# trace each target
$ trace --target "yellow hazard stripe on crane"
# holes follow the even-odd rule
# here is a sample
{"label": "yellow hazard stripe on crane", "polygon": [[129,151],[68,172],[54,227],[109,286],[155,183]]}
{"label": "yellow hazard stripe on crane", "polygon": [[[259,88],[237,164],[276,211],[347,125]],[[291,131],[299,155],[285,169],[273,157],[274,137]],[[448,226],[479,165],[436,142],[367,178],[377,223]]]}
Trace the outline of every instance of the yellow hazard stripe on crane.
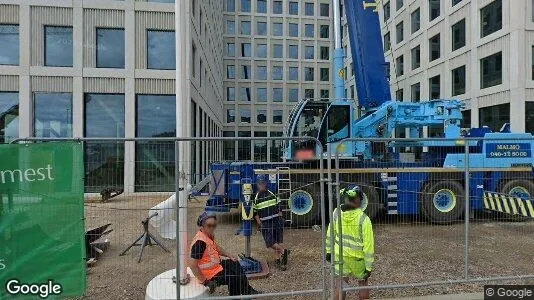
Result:
{"label": "yellow hazard stripe on crane", "polygon": [[517,215],[534,218],[534,204],[532,200],[528,200],[517,197],[491,192],[484,192],[483,203],[484,201],[484,207],[489,210],[496,211],[508,214]]}

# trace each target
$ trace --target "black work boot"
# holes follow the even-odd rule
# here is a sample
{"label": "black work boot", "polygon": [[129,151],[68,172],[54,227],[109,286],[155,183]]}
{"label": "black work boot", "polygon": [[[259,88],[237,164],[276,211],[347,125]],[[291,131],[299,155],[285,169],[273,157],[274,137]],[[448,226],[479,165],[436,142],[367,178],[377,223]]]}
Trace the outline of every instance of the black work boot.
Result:
{"label": "black work boot", "polygon": [[276,262],[276,267],[281,270],[284,271],[287,269],[286,265],[282,264],[282,263],[281,259],[277,259]]}
{"label": "black work boot", "polygon": [[282,265],[286,266],[288,262],[288,258],[290,253],[290,250],[286,249],[285,249],[282,255],[281,260]]}

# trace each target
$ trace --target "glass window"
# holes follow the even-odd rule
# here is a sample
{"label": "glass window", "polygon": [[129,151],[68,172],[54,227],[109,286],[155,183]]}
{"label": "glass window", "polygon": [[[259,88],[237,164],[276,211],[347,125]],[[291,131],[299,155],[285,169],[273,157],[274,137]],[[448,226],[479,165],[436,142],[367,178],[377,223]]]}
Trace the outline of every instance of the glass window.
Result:
{"label": "glass window", "polygon": [[241,29],[240,33],[244,35],[250,35],[251,33],[251,25],[250,21],[241,21],[241,26],[240,31]]}
{"label": "glass window", "polygon": [[242,65],[242,74],[241,79],[251,79],[251,66],[249,65]]}
{"label": "glass window", "polygon": [[235,66],[233,65],[228,65],[227,68],[227,78],[230,79],[235,79]]}
{"label": "glass window", "polygon": [[452,6],[454,6],[461,2],[463,0],[452,0]]}
{"label": "glass window", "polygon": [[241,87],[240,90],[240,99],[238,99],[242,102],[250,102],[251,100],[251,91],[249,87]]}
{"label": "glass window", "polygon": [[236,33],[235,28],[235,21],[233,21],[227,20],[226,27],[226,32],[227,34],[234,35]]}
{"label": "glass window", "polygon": [[479,110],[479,117],[480,127],[486,126],[490,128],[493,132],[499,132],[503,125],[510,122],[510,104],[509,103],[487,107],[481,108]]}
{"label": "glass window", "polygon": [[197,62],[196,55],[196,47],[194,43],[192,45],[192,50],[191,67],[191,73],[193,77],[196,77],[196,60]]}
{"label": "glass window", "polygon": [[[266,162],[267,160],[267,140],[263,139],[265,140],[255,140],[254,143],[254,161],[259,162]],[[255,131],[254,134],[255,137],[267,137],[267,132],[265,131]]]}
{"label": "glass window", "polygon": [[294,37],[298,37],[299,35],[299,28],[298,24],[294,23],[289,23],[289,36]]}
{"label": "glass window", "polygon": [[226,122],[229,123],[235,123],[235,109],[227,109],[226,118]]}
{"label": "glass window", "polygon": [[97,28],[96,31],[97,36],[96,41],[97,45],[96,58],[96,68],[124,68],[125,64],[125,46],[124,29]]}
{"label": "glass window", "polygon": [[420,52],[420,47],[418,44],[418,46],[412,49],[411,52],[411,69],[414,70],[420,67],[421,63],[420,65],[421,60],[420,57],[421,50]]}
{"label": "glass window", "polygon": [[246,108],[240,107],[239,112],[240,110],[240,122],[243,123],[250,123],[251,121],[251,113],[249,108]]}
{"label": "glass window", "polygon": [[265,44],[258,44],[257,47],[256,52],[256,56],[260,58],[267,58],[267,45]]}
{"label": "glass window", "polygon": [[257,22],[257,35],[267,35],[267,23],[265,22]]}
{"label": "glass window", "polygon": [[0,65],[19,65],[19,25],[0,24]]}
{"label": "glass window", "polygon": [[452,96],[460,95],[465,93],[466,91],[466,67],[465,65],[458,68],[452,70]]}
{"label": "glass window", "polygon": [[[235,144],[236,144],[234,140],[225,140],[223,143],[223,148],[224,146],[223,153],[224,158],[226,161],[230,161],[235,160]],[[223,133],[223,137],[235,137],[235,132],[231,131],[224,131]]]}
{"label": "glass window", "polygon": [[281,110],[273,110],[273,123],[276,124],[282,124],[283,116],[283,111]]}
{"label": "glass window", "polygon": [[329,25],[320,25],[320,38],[324,38],[328,39],[329,37]]}
{"label": "glass window", "polygon": [[[175,187],[174,172],[175,165],[174,142],[137,142],[135,153],[135,191],[141,192],[158,191],[173,191]],[[176,95],[137,95],[136,100],[136,137],[176,137]]]}
{"label": "glass window", "polygon": [[280,44],[274,44],[273,47],[273,58],[283,58],[283,46]]}
{"label": "glass window", "polygon": [[435,19],[440,16],[440,0],[429,0],[429,20],[431,21]]}
{"label": "glass window", "polygon": [[463,47],[466,45],[466,26],[465,19],[462,20],[456,23],[451,27],[452,33],[452,51],[454,51]]}
{"label": "glass window", "polygon": [[528,101],[526,102],[525,103],[525,132],[530,133],[534,133],[534,102],[530,102]]}
{"label": "glass window", "polygon": [[[100,192],[105,188],[111,186],[122,186],[124,182],[124,143],[110,142],[85,142],[85,192]],[[125,98],[123,94],[85,94],[84,116],[84,137],[124,137],[125,111]]]}
{"label": "glass window", "polygon": [[397,11],[402,8],[404,3],[403,2],[405,1],[401,0],[396,0],[396,9]]}
{"label": "glass window", "polygon": [[[251,145],[251,141],[249,140],[240,140],[242,141],[238,141],[238,160],[242,161],[251,159],[251,152],[252,154]],[[239,131],[238,133],[238,137],[249,137],[251,136],[251,132],[249,131]]]}
{"label": "glass window", "polygon": [[383,7],[384,15],[384,20],[386,21],[390,19],[391,13],[390,2],[386,2],[388,3],[384,3]]}
{"label": "glass window", "polygon": [[481,88],[485,88],[501,84],[502,82],[502,52],[500,52],[495,54],[491,55],[480,60],[481,64]]}
{"label": "glass window", "polygon": [[329,90],[327,89],[321,89],[320,92],[320,98],[323,99],[329,99]]}
{"label": "glass window", "polygon": [[403,76],[404,74],[404,56],[402,55],[396,58],[396,76]]}
{"label": "glass window", "polygon": [[314,16],[314,3],[306,2],[305,5],[305,15],[308,16]]}
{"label": "glass window", "polygon": [[9,143],[15,139],[19,137],[19,96],[17,92],[0,92],[0,143]]}
{"label": "glass window", "polygon": [[277,23],[273,23],[272,34],[274,36],[282,36],[283,34],[283,24],[281,23],[275,22]]}
{"label": "glass window", "polygon": [[305,89],[305,98],[308,99],[313,99],[315,97],[314,94],[314,89]]}
{"label": "glass window", "polygon": [[305,81],[314,81],[314,68],[312,67],[305,67],[304,70],[304,75]]}
{"label": "glass window", "polygon": [[235,88],[233,87],[227,87],[227,96],[226,100],[229,101],[235,101]]}
{"label": "glass window", "polygon": [[320,68],[320,80],[323,81],[328,81],[330,80],[329,75],[329,68]]}
{"label": "glass window", "polygon": [[267,102],[267,88],[257,88],[257,102]]}
{"label": "glass window", "polygon": [[502,29],[502,0],[496,0],[481,9],[481,38],[486,36],[501,29]]}
{"label": "glass window", "polygon": [[321,3],[320,6],[320,16],[325,17],[329,17],[330,15],[330,11],[329,4],[325,3]]}
{"label": "glass window", "polygon": [[259,80],[267,80],[267,67],[265,66],[258,66],[257,69],[257,74],[256,79]]}
{"label": "glass window", "polygon": [[403,22],[400,22],[400,23],[396,25],[396,42],[399,43],[403,41],[404,39]]}
{"label": "glass window", "polygon": [[289,45],[288,48],[288,58],[297,59],[298,59],[298,51],[299,53],[298,45]]}
{"label": "glass window", "polygon": [[73,50],[72,31],[72,27],[52,26],[44,26],[45,42],[45,66],[64,67],[73,67]]}
{"label": "glass window", "polygon": [[420,91],[421,90],[420,83],[416,83],[416,84],[411,85],[411,101],[414,102],[420,102],[421,98]]}
{"label": "glass window", "polygon": [[72,93],[36,93],[34,95],[34,136],[51,138],[58,137],[72,137]]}
{"label": "glass window", "polygon": [[175,31],[147,30],[147,54],[148,60],[147,67],[150,69],[159,69],[172,70],[176,68],[175,64],[176,60],[175,47]]}
{"label": "glass window", "polygon": [[283,12],[283,2],[281,1],[273,1],[273,14],[282,14]]}
{"label": "glass window", "polygon": [[329,60],[329,57],[330,51],[328,46],[321,46],[320,49],[320,59],[323,60]]}
{"label": "glass window", "polygon": [[314,24],[305,24],[305,37],[313,38],[314,36],[314,28],[315,28]]}
{"label": "glass window", "polygon": [[252,52],[251,48],[251,44],[249,43],[242,43],[241,46],[241,56],[244,57],[251,57]]}
{"label": "glass window", "polygon": [[283,89],[281,88],[274,88],[272,89],[273,93],[273,102],[283,102]]}
{"label": "glass window", "polygon": [[293,1],[289,2],[289,14],[292,15],[298,15],[299,13],[299,9],[298,2],[291,2]]}
{"label": "glass window", "polygon": [[[281,161],[282,153],[283,155],[282,141],[280,140],[276,140],[274,141],[270,141],[270,161],[273,162],[277,162]],[[270,132],[270,136],[273,137],[282,137],[284,133],[280,132]]]}
{"label": "glass window", "polygon": [[471,110],[466,110],[462,111],[462,118],[461,125],[460,123],[461,128],[471,128],[472,121],[471,120]]}
{"label": "glass window", "polygon": [[314,46],[305,46],[305,59],[314,59]]}
{"label": "glass window", "polygon": [[433,61],[440,58],[440,34],[437,34],[429,39],[429,48],[430,50],[429,61]]}
{"label": "glass window", "polygon": [[288,92],[289,96],[289,102],[298,102],[299,98],[299,92],[298,88],[290,88]]}
{"label": "glass window", "polygon": [[281,66],[273,66],[272,69],[272,80],[283,80],[283,67]]}
{"label": "glass window", "polygon": [[440,77],[439,75],[429,79],[429,91],[430,99],[439,99],[440,97]]}
{"label": "glass window", "polygon": [[[226,0],[226,11],[229,12],[235,12],[235,0]],[[194,5],[193,6],[194,8]]]}
{"label": "glass window", "polygon": [[387,32],[384,36],[384,51],[387,51],[391,49],[391,41],[390,32]]}
{"label": "glass window", "polygon": [[417,32],[420,28],[420,8],[417,8],[411,15],[411,33],[413,33]]}
{"label": "glass window", "polygon": [[259,109],[258,111],[257,109],[257,115],[256,117],[257,123],[262,124],[266,123],[267,121],[267,111],[263,109]]}
{"label": "glass window", "polygon": [[227,43],[227,53],[226,53],[228,57],[235,57],[235,43]]}
{"label": "glass window", "polygon": [[256,7],[257,13],[267,13],[267,0],[257,0],[257,5]]}
{"label": "glass window", "polygon": [[250,12],[251,10],[251,0],[241,0],[241,12]]}
{"label": "glass window", "polygon": [[298,80],[299,75],[299,71],[298,67],[289,67],[288,70],[288,80],[298,81],[299,79]]}

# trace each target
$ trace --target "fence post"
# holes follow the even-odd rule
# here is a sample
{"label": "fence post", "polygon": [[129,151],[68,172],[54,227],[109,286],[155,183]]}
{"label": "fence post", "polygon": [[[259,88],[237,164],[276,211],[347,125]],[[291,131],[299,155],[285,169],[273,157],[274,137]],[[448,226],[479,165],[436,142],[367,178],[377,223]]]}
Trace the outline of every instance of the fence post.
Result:
{"label": "fence post", "polygon": [[[324,158],[322,144],[321,147],[319,162],[320,174],[320,186],[321,200],[322,198],[321,205],[321,239],[322,239],[321,243],[322,247],[321,251],[322,255],[321,259],[322,265],[322,278],[323,276],[322,285],[322,299],[325,300],[327,299],[327,288],[326,290],[327,282],[326,269],[327,267],[325,258],[326,256],[326,217],[325,200],[326,200],[324,196],[325,192],[324,185],[325,181],[324,172]],[[330,165],[330,157],[327,157],[327,164]]]}
{"label": "fence post", "polygon": [[[342,200],[340,194],[340,181],[339,170],[340,166],[339,161],[339,153],[336,148],[336,153],[335,157],[336,157],[335,163],[336,175],[335,187],[336,187],[335,191],[337,203],[336,206],[336,217],[338,229],[337,236],[338,234],[339,247],[340,251],[339,252],[339,258],[335,258],[339,260],[339,292],[340,290],[339,296],[339,300],[344,299],[343,294],[343,266],[344,262],[343,249],[343,234],[342,230],[341,209],[341,202]],[[334,240],[331,244],[334,245]],[[335,273],[335,267],[334,269],[334,275]]]}
{"label": "fence post", "polygon": [[470,184],[469,161],[469,140],[465,140],[465,173],[464,171],[465,179],[465,219],[465,258],[464,275],[465,279],[469,279],[469,230],[470,208]]}
{"label": "fence post", "polygon": [[[334,261],[334,234],[333,230],[330,230],[330,236],[328,237],[330,240],[330,248],[331,258],[330,262],[331,272],[330,281],[331,295],[331,299],[334,299],[335,280]],[[333,220],[332,215],[333,209],[332,184],[332,179],[331,160],[327,166],[328,176],[328,190],[329,210],[328,212],[330,220],[330,225],[333,225]],[[327,147],[328,157],[332,157],[331,148],[329,145]],[[336,159],[337,161],[337,156]]]}
{"label": "fence post", "polygon": [[177,299],[180,299],[180,289],[182,277],[183,275],[181,271],[180,253],[181,237],[179,224],[180,220],[180,212],[179,189],[179,143],[176,139],[175,144],[175,188],[175,200],[176,206],[175,210],[176,216],[176,242],[177,240],[176,247],[176,295]]}

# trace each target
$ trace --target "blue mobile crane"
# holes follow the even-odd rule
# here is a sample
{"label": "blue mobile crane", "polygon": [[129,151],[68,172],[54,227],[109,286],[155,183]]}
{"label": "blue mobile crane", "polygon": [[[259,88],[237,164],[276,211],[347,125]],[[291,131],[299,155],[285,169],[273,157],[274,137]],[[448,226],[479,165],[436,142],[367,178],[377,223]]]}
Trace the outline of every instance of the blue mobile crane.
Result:
{"label": "blue mobile crane", "polygon": [[[285,143],[282,163],[221,163],[212,165],[211,195],[206,209],[223,212],[242,204],[244,221],[251,217],[248,201],[243,201],[243,183],[254,183],[255,174],[268,173],[271,179],[271,189],[278,192],[281,198],[287,200],[287,220],[297,227],[318,223],[321,217],[319,200],[328,198],[320,194],[319,161],[325,161],[324,153],[337,153],[340,184],[357,184],[363,187],[365,212],[372,218],[381,213],[404,215],[422,215],[431,222],[446,223],[461,219],[464,215],[467,193],[471,211],[488,209],[507,213],[511,216],[534,216],[534,211],[530,198],[534,193],[534,182],[532,149],[534,141],[532,134],[511,133],[507,124],[496,134],[488,128],[461,129],[463,102],[456,100],[436,100],[413,103],[392,101],[378,16],[375,1],[361,1],[345,0],[344,4],[354,65],[358,102],[351,99],[343,99],[344,91],[343,53],[341,42],[339,7],[334,7],[336,46],[334,56],[335,96],[333,100],[304,99],[292,109],[285,131],[285,137],[313,137],[321,142],[292,140]],[[409,141],[372,141],[381,138],[392,138],[396,131],[409,131],[411,138],[421,138],[424,127],[439,132],[440,139],[420,139]],[[316,155],[303,161],[294,159],[303,151]],[[464,169],[467,165],[470,170],[470,183],[466,186]],[[401,153],[407,148],[428,150],[412,153]],[[466,142],[465,138],[481,138]],[[468,148],[469,154],[463,153]]]}

